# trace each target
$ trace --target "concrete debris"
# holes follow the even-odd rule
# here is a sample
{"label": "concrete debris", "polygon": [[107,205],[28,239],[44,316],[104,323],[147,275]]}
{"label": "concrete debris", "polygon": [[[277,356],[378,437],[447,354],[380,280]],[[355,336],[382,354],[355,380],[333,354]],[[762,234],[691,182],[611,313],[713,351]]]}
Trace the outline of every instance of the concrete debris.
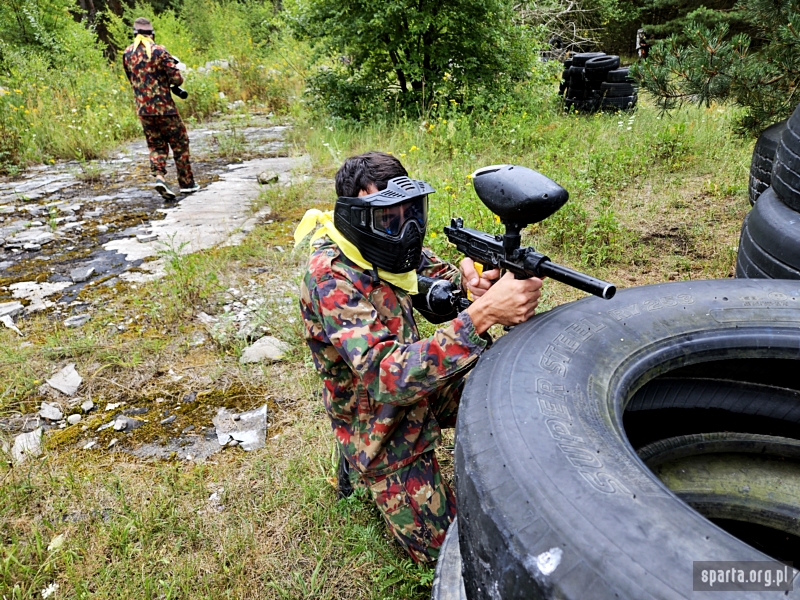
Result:
{"label": "concrete debris", "polygon": [[35,457],[41,455],[41,444],[43,429],[40,427],[32,431],[21,434],[15,437],[13,446],[11,451],[13,461],[19,464],[23,462],[29,457]]}
{"label": "concrete debris", "polygon": [[55,375],[46,381],[50,386],[68,396],[74,396],[76,393],[82,381],[82,377],[76,372],[74,364],[68,364]]}
{"label": "concrete debris", "polygon": [[22,332],[18,329],[10,315],[4,315],[0,317],[0,322],[7,328],[15,332],[21,337],[23,336]]}
{"label": "concrete debris", "polygon": [[86,313],[77,315],[67,318],[64,322],[65,327],[74,328],[79,327],[83,325],[91,319],[90,315]]}
{"label": "concrete debris", "polygon": [[95,272],[95,267],[82,267],[70,271],[70,276],[74,284],[87,281]]}
{"label": "concrete debris", "polygon": [[250,451],[265,447],[267,427],[267,406],[265,405],[259,408],[238,414],[240,420],[234,420],[235,413],[224,408],[220,408],[212,421],[216,428],[217,439],[220,446],[224,446],[233,440],[237,441],[245,451]]}
{"label": "concrete debris", "polygon": [[83,401],[80,406],[82,411],[86,413],[90,412],[95,406],[94,402],[90,399],[86,399],[88,400]]}
{"label": "concrete debris", "polygon": [[257,175],[257,179],[260,184],[265,185],[276,183],[279,181],[279,175],[277,172],[268,170],[262,172]]}
{"label": "concrete debris", "polygon": [[82,417],[80,414],[73,414],[67,417],[67,422],[71,425],[75,425],[81,421]]}
{"label": "concrete debris", "polygon": [[40,410],[38,414],[43,418],[49,421],[58,421],[63,418],[63,414],[61,410],[57,405],[44,402],[42,402]]}
{"label": "concrete debris", "polygon": [[23,311],[24,307],[21,302],[16,301],[10,302],[0,303],[0,316],[8,316],[13,318]]}
{"label": "concrete debris", "polygon": [[240,364],[256,363],[264,361],[279,361],[283,359],[290,348],[288,344],[272,336],[264,336],[250,346],[245,348],[240,359]]}

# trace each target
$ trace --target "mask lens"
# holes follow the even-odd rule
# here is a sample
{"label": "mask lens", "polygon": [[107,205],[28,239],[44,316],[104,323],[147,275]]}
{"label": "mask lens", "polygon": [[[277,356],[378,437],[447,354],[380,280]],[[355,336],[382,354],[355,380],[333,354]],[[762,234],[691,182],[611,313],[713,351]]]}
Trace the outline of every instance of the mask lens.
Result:
{"label": "mask lens", "polygon": [[383,233],[390,236],[395,236],[399,235],[403,227],[408,221],[413,220],[419,224],[420,228],[425,228],[427,221],[427,196],[423,196],[389,207],[373,209],[373,227],[375,231]]}

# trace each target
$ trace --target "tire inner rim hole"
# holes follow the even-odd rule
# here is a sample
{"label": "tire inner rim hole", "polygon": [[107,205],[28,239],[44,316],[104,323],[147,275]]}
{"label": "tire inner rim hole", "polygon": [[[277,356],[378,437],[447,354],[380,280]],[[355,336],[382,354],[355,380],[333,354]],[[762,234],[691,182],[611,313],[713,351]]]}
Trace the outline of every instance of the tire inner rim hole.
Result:
{"label": "tire inner rim hole", "polygon": [[771,358],[709,361],[675,368],[647,382],[631,396],[623,416],[623,425],[629,441],[645,464],[671,491],[701,514],[732,535],[775,559],[800,563],[800,386],[796,375],[800,361]]}

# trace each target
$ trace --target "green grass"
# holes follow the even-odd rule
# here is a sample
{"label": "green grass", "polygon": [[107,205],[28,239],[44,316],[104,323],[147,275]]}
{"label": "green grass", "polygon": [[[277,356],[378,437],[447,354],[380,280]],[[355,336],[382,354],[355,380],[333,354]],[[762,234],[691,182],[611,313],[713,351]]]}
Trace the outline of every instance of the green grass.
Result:
{"label": "green grass", "polygon": [[[269,204],[271,223],[257,226],[239,246],[185,255],[176,246],[164,248],[169,277],[143,285],[87,290],[87,298],[99,301],[92,320],[79,330],[67,329],[43,316],[23,320],[24,340],[0,328],[0,417],[34,411],[43,398],[36,392],[44,377],[71,361],[86,380],[80,393],[100,403],[120,401],[157,408],[159,396],[172,402],[193,390],[204,398],[182,424],[210,425],[205,408],[228,404],[245,410],[267,402],[271,413],[267,447],[251,454],[228,448],[205,463],[139,460],[123,453],[103,450],[111,437],[101,437],[100,450],[75,450],[92,432],[75,427],[46,437],[46,455],[20,466],[0,465],[0,596],[37,599],[51,582],[59,584],[59,598],[428,598],[433,571],[413,565],[394,544],[374,507],[363,497],[335,500],[331,429],[318,396],[318,380],[303,340],[299,313],[292,323],[277,310],[284,295],[294,298],[307,250],[291,251],[291,232],[307,207],[331,208],[335,198],[331,178],[345,156],[371,149],[389,150],[401,158],[411,174],[434,184],[429,243],[449,259],[458,258],[439,232],[452,216],[463,216],[468,226],[497,232],[500,226],[474,195],[468,175],[477,167],[503,162],[527,165],[546,174],[570,190],[570,202],[554,216],[526,231],[526,239],[555,260],[613,281],[621,287],[679,279],[731,276],[740,221],[747,210],[746,187],[751,142],[728,133],[732,114],[724,108],[689,109],[664,117],[645,102],[633,115],[564,116],[550,100],[532,97],[526,109],[465,117],[452,108],[412,121],[358,125],[300,119],[292,134],[297,150],[307,150],[312,158],[311,178],[288,187],[268,186],[253,210]],[[220,316],[226,288],[256,285],[271,298],[259,311],[260,323],[293,346],[287,363],[253,366],[238,365],[242,341],[188,343],[204,328],[193,318],[199,310]],[[550,308],[583,294],[548,281],[542,305]],[[159,428],[151,424],[125,437],[119,446],[159,438]],[[57,550],[46,550],[55,536],[63,534],[66,542]],[[440,460],[451,475],[452,457],[442,449]],[[207,499],[217,491],[224,509],[216,510]],[[109,324],[130,323],[122,333],[110,329]]]}
{"label": "green grass", "polygon": [[[664,116],[644,99],[634,113],[582,115],[563,115],[553,100],[532,96],[526,107],[495,114],[463,115],[450,106],[412,122],[355,126],[314,122],[306,125],[307,145],[315,162],[330,177],[345,157],[372,149],[387,150],[400,158],[412,176],[427,180],[438,191],[431,198],[428,244],[450,259],[458,258],[440,231],[455,216],[462,216],[468,226],[496,233],[502,226],[479,201],[468,177],[478,167],[501,163],[521,164],[544,173],[570,192],[570,202],[555,215],[527,230],[527,241],[548,254],[552,259],[617,281],[622,287],[674,278],[715,278],[732,276],[740,223],[749,206],[745,197],[752,141],[731,134],[733,112],[725,107],[687,108]],[[562,301],[579,297],[555,284],[553,300]],[[335,196],[330,191],[327,199],[331,207]]]}

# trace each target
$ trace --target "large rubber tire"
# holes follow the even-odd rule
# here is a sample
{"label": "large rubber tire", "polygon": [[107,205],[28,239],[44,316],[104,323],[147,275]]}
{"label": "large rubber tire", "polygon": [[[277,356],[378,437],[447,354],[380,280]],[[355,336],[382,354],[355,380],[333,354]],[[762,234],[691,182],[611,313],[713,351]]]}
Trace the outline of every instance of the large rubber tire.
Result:
{"label": "large rubber tire", "polygon": [[620,64],[620,57],[616,55],[606,55],[604,56],[595,57],[587,60],[584,66],[587,72],[593,71],[602,73],[604,78],[608,72],[619,68]]}
{"label": "large rubber tire", "polygon": [[773,188],[768,188],[760,197],[743,222],[737,259],[736,276],[742,278],[800,279],[800,213],[794,211],[778,198]]}
{"label": "large rubber tire", "polygon": [[[639,459],[623,432],[623,410],[634,393],[655,376],[696,367],[712,377],[733,358],[747,364],[757,359],[790,361],[796,373],[800,358],[800,283],[789,281],[765,280],[723,280],[673,283],[622,290],[610,301],[590,298],[556,308],[512,330],[485,353],[466,383],[457,424],[456,467],[460,545],[468,597],[474,600],[487,598],[636,599],[692,598],[692,560],[767,560],[766,556],[718,528],[672,494]],[[761,593],[719,593],[718,599],[761,598]],[[745,377],[746,369],[731,369],[731,377]],[[797,587],[787,597],[800,598]]]}
{"label": "large rubber tire", "polygon": [[796,536],[800,534],[800,441],[792,439],[770,436],[722,433],[677,437],[664,440],[641,450],[656,454],[647,458],[640,450],[639,455],[668,488],[685,502],[709,519],[730,519],[764,526]]}
{"label": "large rubber tire", "polygon": [[[722,430],[744,434],[753,434],[800,438],[800,393],[781,386],[782,381],[776,381],[774,385],[762,384],[750,384],[724,379],[710,379],[702,377],[672,378],[657,378],[638,390],[632,397],[625,410],[623,422],[631,445],[641,454],[642,447],[669,438],[686,435],[698,435]],[[739,372],[745,372],[746,366],[734,365]],[[759,369],[766,374],[767,370],[762,364]]]}
{"label": "large rubber tire", "polygon": [[461,570],[462,564],[458,539],[458,521],[456,517],[448,530],[446,538],[441,547],[439,556],[436,566],[434,580],[432,586],[431,600],[467,600]]}
{"label": "large rubber tire", "polygon": [[602,99],[602,108],[609,108],[619,110],[629,110],[635,108],[638,97],[635,95],[622,97],[607,97]]}
{"label": "large rubber tire", "polygon": [[631,97],[637,95],[637,90],[630,84],[618,84],[603,82],[601,85],[601,93],[607,98]]}
{"label": "large rubber tire", "polygon": [[587,53],[577,53],[572,56],[572,60],[571,67],[584,67],[587,61],[593,58],[606,55],[602,52],[589,52]]}
{"label": "large rubber tire", "polygon": [[752,206],[759,197],[770,185],[772,169],[779,142],[786,126],[787,119],[774,124],[763,131],[756,142],[753,153],[751,162],[749,188],[749,199]]}
{"label": "large rubber tire", "polygon": [[629,70],[626,66],[625,68],[614,69],[609,71],[607,75],[607,81],[614,83],[633,83],[636,81],[631,77],[629,75]]}

